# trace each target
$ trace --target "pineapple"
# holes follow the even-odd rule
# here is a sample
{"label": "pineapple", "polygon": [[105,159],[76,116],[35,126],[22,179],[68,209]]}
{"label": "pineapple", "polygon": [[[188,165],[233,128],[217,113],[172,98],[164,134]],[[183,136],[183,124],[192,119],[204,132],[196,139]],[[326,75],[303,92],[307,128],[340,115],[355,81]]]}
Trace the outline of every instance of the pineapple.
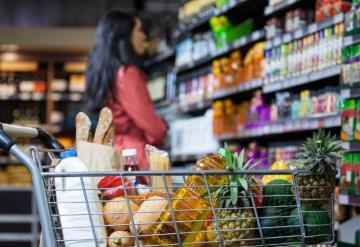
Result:
{"label": "pineapple", "polygon": [[[242,174],[243,175],[230,175],[229,178],[228,183],[217,189],[214,194],[216,202],[219,207],[217,211],[217,219],[213,219],[212,225],[214,241],[218,241],[222,242],[224,246],[244,246],[253,244],[256,233],[254,229],[257,227],[255,216],[249,200],[247,197],[247,192],[253,181],[254,177]],[[224,153],[227,169],[239,171],[250,169],[251,161],[243,165],[244,149],[238,157],[237,154],[232,154],[226,147]]]}
{"label": "pineapple", "polygon": [[336,171],[336,160],[341,157],[341,154],[344,150],[340,143],[342,142],[336,140],[335,136],[331,137],[330,133],[326,134],[324,130],[319,130],[318,133],[314,133],[312,137],[307,139],[301,148],[301,152],[299,156],[300,160],[300,169],[304,169],[314,174],[312,175],[298,175],[297,178],[301,200],[309,204],[317,205],[326,203],[333,195],[333,190],[335,183],[335,175],[323,175],[325,172]]}

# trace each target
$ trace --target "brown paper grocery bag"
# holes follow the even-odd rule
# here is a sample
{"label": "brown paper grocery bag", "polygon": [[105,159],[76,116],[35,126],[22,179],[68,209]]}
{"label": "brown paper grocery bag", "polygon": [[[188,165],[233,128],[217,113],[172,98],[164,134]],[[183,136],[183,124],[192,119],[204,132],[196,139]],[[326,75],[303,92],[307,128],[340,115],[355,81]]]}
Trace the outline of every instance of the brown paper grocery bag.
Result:
{"label": "brown paper grocery bag", "polygon": [[90,171],[117,171],[122,168],[120,155],[116,151],[112,146],[107,145],[97,144],[86,142],[79,142],[77,153],[79,158],[83,161],[89,170]]}

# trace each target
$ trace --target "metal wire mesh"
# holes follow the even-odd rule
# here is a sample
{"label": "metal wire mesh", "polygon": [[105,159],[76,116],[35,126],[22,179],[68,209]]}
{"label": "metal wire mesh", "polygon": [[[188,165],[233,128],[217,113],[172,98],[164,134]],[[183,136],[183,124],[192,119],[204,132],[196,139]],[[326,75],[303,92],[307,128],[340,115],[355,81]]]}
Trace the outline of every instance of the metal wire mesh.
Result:
{"label": "metal wire mesh", "polygon": [[[324,243],[332,243],[334,239],[334,196],[335,174],[320,175],[310,174],[303,171],[263,171],[243,172],[211,171],[167,171],[112,172],[66,173],[55,173],[50,169],[42,172],[52,219],[52,227],[56,235],[57,246],[105,246],[135,246],[292,246]],[[94,182],[105,176],[116,176],[124,179],[130,176],[159,176],[163,181],[164,187],[150,187],[150,192],[140,195],[135,194],[137,188],[132,187],[122,188],[123,194],[108,201],[99,196],[101,189]],[[277,178],[265,184],[259,183],[251,186],[245,195],[238,194],[238,200],[245,203],[221,205],[220,201],[232,198],[228,196],[216,197],[214,191],[225,184],[227,176],[245,172],[250,175],[273,175]],[[183,179],[185,184],[168,184],[165,179],[169,176]],[[65,192],[72,195],[64,199]]]}

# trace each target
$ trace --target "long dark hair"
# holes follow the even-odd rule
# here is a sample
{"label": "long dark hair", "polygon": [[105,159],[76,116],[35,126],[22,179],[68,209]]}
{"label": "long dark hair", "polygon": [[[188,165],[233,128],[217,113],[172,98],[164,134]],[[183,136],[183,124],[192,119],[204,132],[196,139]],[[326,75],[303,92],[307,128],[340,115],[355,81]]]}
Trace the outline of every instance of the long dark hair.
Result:
{"label": "long dark hair", "polygon": [[107,102],[109,96],[116,100],[115,95],[116,77],[119,66],[126,66],[126,67],[134,62],[136,56],[130,38],[135,25],[135,15],[127,14],[117,10],[113,10],[104,15],[98,23],[96,31],[95,44],[88,57],[87,69],[85,74],[87,87],[86,86],[85,107],[87,112],[95,112],[102,108]]}

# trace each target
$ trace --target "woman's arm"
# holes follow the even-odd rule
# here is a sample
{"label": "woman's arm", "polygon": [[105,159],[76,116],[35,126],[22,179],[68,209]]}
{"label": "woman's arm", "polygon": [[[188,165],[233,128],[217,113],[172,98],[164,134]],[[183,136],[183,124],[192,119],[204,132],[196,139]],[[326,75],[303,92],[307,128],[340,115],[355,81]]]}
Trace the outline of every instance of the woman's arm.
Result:
{"label": "woman's arm", "polygon": [[142,129],[147,142],[154,145],[157,144],[159,145],[163,143],[166,135],[167,129],[165,122],[158,116],[156,114],[146,86],[146,82],[138,69],[134,67],[129,67],[126,69],[124,68],[120,69],[117,78],[117,94],[116,92],[117,100],[123,105],[126,112],[137,126]]}

